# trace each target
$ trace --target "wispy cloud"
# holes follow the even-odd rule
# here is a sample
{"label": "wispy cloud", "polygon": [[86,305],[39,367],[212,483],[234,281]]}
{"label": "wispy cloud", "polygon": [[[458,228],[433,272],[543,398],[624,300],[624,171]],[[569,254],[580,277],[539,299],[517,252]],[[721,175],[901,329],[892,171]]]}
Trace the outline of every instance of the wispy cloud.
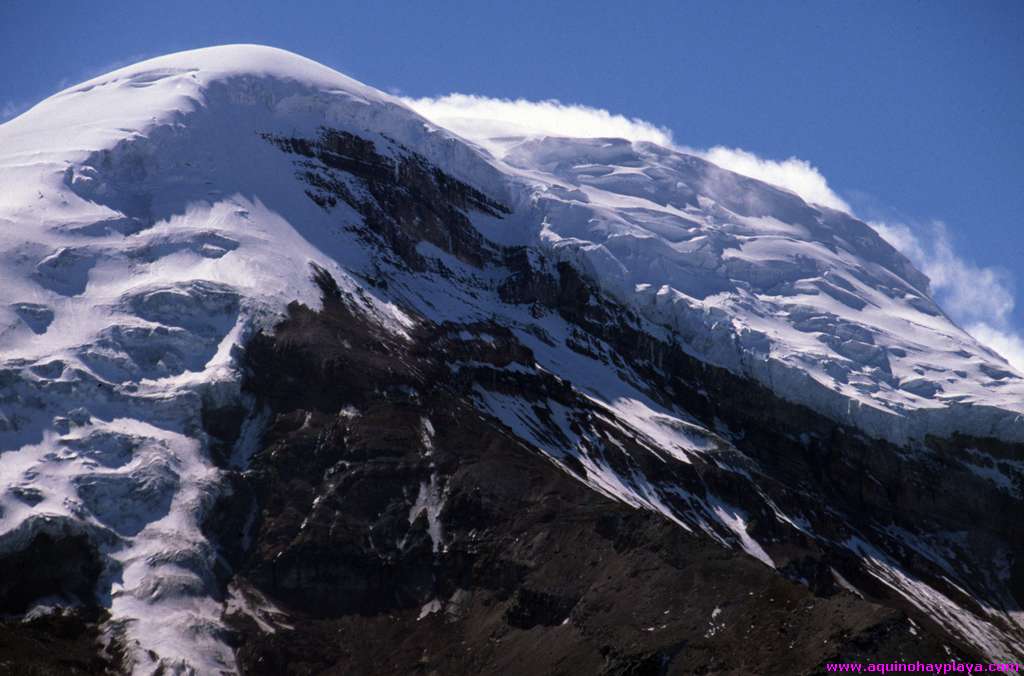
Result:
{"label": "wispy cloud", "polygon": [[128,66],[151,58],[152,55],[139,53],[127,57],[106,62],[99,65],[89,65],[79,68],[76,75],[72,77],[63,77],[56,82],[53,89],[54,93],[60,92],[68,88]]}
{"label": "wispy cloud", "polygon": [[891,244],[905,255],[930,278],[932,294],[940,306],[972,336],[1004,357],[1016,368],[1024,374],[1024,340],[1012,324],[1013,311],[1016,305],[1015,282],[1010,272],[996,267],[979,266],[956,253],[953,234],[943,222],[934,222],[925,226],[871,221],[870,225]]}
{"label": "wispy cloud", "polygon": [[1002,356],[1020,372],[1024,374],[1024,338],[1018,333],[1010,329],[1002,329],[996,328],[984,322],[980,322],[967,327],[968,332],[979,341]]}
{"label": "wispy cloud", "polygon": [[952,236],[947,226],[941,222],[913,228],[905,224],[894,224],[871,222],[872,226],[891,244],[907,256],[931,279],[932,292],[943,297],[945,309],[965,323],[985,320],[1008,321],[1015,304],[1012,279],[1008,272],[995,268],[979,267],[965,260],[954,251]]}
{"label": "wispy cloud", "polygon": [[[146,60],[154,56],[154,53],[137,53],[123,58],[113,60],[97,65],[87,66],[81,70],[75,79],[80,82],[85,81]],[[69,85],[66,79],[61,81],[64,89]]]}
{"label": "wispy cloud", "polygon": [[[52,89],[53,93],[60,92],[77,83],[86,81],[104,74],[146,59],[147,55],[138,54],[122,59],[112,61],[96,66],[88,66],[80,69],[74,78],[64,77],[55,82]],[[0,123],[6,122],[16,117],[30,108],[35,104],[24,101],[4,100],[0,102]]]}
{"label": "wispy cloud", "polygon": [[0,102],[0,123],[5,122],[19,115],[26,110],[28,106],[23,103],[17,103],[10,100]]}
{"label": "wispy cloud", "polygon": [[713,163],[731,171],[788,189],[802,197],[805,201],[851,213],[851,206],[831,189],[822,173],[808,161],[793,157],[779,161],[762,158],[750,152],[741,149],[717,146],[705,151],[696,151]]}
{"label": "wispy cloud", "polygon": [[493,137],[520,135],[570,136],[584,138],[623,138],[635,141],[648,141],[667,146],[673,146],[672,131],[646,121],[611,113],[606,110],[578,104],[564,104],[557,100],[534,101],[502,99],[456,93],[436,98],[402,99],[405,103],[424,116],[467,138],[480,142]]}
{"label": "wispy cloud", "polygon": [[679,146],[675,143],[672,130],[644,120],[615,114],[603,109],[577,104],[566,104],[556,100],[537,101],[501,99],[461,94],[452,94],[434,98],[403,98],[404,102],[422,115],[453,131],[486,147],[490,147],[488,139],[505,136],[532,135],[566,136],[589,138],[622,138],[634,141],[647,141],[699,155],[724,168],[788,189],[810,202],[850,212],[850,206],[831,189],[822,173],[807,161],[794,157],[779,161],[762,158],[745,150],[720,146],[705,150]]}
{"label": "wispy cloud", "polygon": [[[689,148],[676,143],[671,130],[640,119],[614,114],[606,110],[578,104],[566,104],[556,100],[539,101],[499,99],[465,94],[452,94],[435,98],[401,99],[408,105],[428,119],[488,148],[496,147],[488,140],[503,136],[538,135],[585,137],[612,137],[651,142],[698,155],[724,168],[790,190],[809,202],[853,213],[851,206],[830,187],[825,176],[811,162],[795,157],[780,160],[766,159],[743,149],[718,146],[708,149]],[[914,262],[932,281],[933,294],[948,314],[978,340],[1003,356],[1024,373],[1024,339],[1012,325],[1012,313],[1016,303],[1014,281],[1006,271],[974,264],[956,253],[953,237],[945,225],[937,223],[926,228],[910,226],[888,220],[870,222],[891,244]]]}

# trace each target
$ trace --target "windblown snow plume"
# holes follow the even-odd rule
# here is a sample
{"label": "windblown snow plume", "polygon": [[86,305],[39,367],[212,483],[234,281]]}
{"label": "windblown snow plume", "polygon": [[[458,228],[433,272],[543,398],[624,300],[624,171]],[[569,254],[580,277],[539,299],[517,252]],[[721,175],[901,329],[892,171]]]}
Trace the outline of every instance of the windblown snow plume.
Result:
{"label": "windblown snow plume", "polygon": [[556,100],[540,101],[499,99],[458,93],[434,98],[404,98],[403,102],[425,117],[487,148],[490,139],[513,136],[569,136],[579,138],[620,138],[632,141],[646,141],[698,155],[721,167],[792,191],[808,202],[852,213],[848,204],[831,190],[821,172],[805,160],[793,157],[780,161],[762,158],[746,150],[718,146],[705,150],[676,146],[671,130],[637,118],[629,118],[598,108],[577,104],[566,104]]}
{"label": "windblown snow plume", "polygon": [[499,99],[454,93],[438,98],[401,99],[410,107],[422,115],[469,139],[481,142],[493,137],[538,135],[563,136],[569,135],[581,138],[622,138],[637,141],[648,141],[671,148],[673,141],[671,131],[642,120],[611,113],[607,110],[576,104],[564,104],[556,100],[539,101]]}

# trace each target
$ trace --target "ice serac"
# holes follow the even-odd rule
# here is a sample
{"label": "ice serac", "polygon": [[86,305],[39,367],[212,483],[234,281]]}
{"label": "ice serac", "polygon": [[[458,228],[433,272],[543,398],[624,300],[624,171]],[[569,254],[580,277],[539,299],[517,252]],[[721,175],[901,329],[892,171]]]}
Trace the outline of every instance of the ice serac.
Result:
{"label": "ice serac", "polygon": [[[483,499],[469,487],[473,464],[506,457],[520,471],[556,484],[574,518],[592,519],[591,499],[662,518],[680,533],[742,552],[771,569],[790,599],[843,595],[857,632],[899,653],[910,639],[894,634],[897,610],[919,621],[952,651],[1021,658],[1024,563],[1015,524],[1024,483],[1024,379],[949,320],[929,296],[928,280],[863,222],[672,149],[615,139],[528,137],[465,140],[418,115],[396,99],[295,54],[260,46],[226,46],[162,56],[71,87],[0,127],[0,565],[40,552],[68,563],[25,575],[20,589],[0,583],[2,612],[33,617],[92,607],[112,665],[138,673],[256,673],[289,649],[253,637],[312,632],[309,618],[384,613],[424,627],[443,609],[448,622],[468,618],[473,599],[508,605],[505,632],[593,619],[610,598],[539,588],[553,580],[524,573],[545,568],[475,512]],[[724,641],[716,630],[693,638],[663,617],[670,640],[651,630],[649,655],[625,654],[629,638],[571,650],[618,665],[672,663],[686,641]],[[638,545],[617,526],[630,520],[616,512],[593,526],[621,557]],[[385,564],[401,574],[395,590],[375,591],[370,569]],[[487,500],[510,500],[512,476],[498,471]],[[370,475],[377,494],[343,493]]]}

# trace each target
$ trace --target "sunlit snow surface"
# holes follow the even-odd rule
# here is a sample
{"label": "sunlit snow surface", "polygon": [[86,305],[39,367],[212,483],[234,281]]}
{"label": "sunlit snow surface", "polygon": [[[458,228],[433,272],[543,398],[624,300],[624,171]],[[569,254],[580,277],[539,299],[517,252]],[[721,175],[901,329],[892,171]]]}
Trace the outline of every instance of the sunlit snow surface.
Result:
{"label": "sunlit snow surface", "polygon": [[867,225],[839,211],[807,204],[794,194],[719,168],[699,158],[648,143],[609,139],[544,138],[486,139],[485,145],[526,181],[533,181],[534,236],[563,260],[575,262],[615,297],[639,309],[646,318],[676,330],[693,354],[757,378],[786,397],[862,427],[871,434],[899,441],[929,433],[964,432],[1024,440],[1024,382],[1013,368],[950,321],[929,297],[927,279]]}
{"label": "sunlit snow surface", "polygon": [[[311,137],[324,124],[380,142],[391,138],[515,209],[508,219],[475,218],[479,231],[498,243],[533,245],[576,265],[618,299],[638,309],[656,331],[676,330],[689,352],[760,379],[787,397],[894,440],[952,430],[1024,440],[1024,381],[1003,361],[950,322],[928,297],[927,280],[867,226],[840,212],[810,206],[791,194],[659,146],[608,139],[525,138],[487,139],[485,150],[423,120],[396,100],[313,62],[270,47],[236,46],[186,52],[137,64],[60,92],[0,129],[0,549],[17,548],[39,530],[88,532],[110,558],[106,579],[112,616],[109,632],[124,635],[145,674],[153,651],[170,671],[231,672],[235,660],[219,634],[224,606],[207,595],[217,557],[197,525],[221,485],[200,424],[201,410],[238,397],[237,348],[256,327],[271,325],[291,300],[318,304],[308,265],[317,261],[348,291],[370,264],[365,244],[339,225],[361,219],[341,206],[329,215],[306,197],[289,158],[259,136],[260,132]],[[569,380],[658,451],[682,461],[714,445],[713,433],[694,427],[680,411],[663,411],[614,374],[596,372],[569,350],[554,350],[523,332],[541,367]],[[502,312],[510,325],[531,320],[512,308],[474,307],[451,280],[406,279],[389,293],[363,289],[380,324],[401,335],[411,323],[397,300],[437,319],[471,320]],[[635,506],[661,511],[683,525],[655,488],[595,464],[585,467],[595,488]],[[725,505],[708,505],[708,516],[736,533],[737,544],[770,566],[772,560],[746,532],[742,513]],[[535,435],[514,404],[482,396],[482,404],[555,458],[564,450]],[[418,506],[429,514],[438,497],[430,484]],[[553,318],[550,334],[565,331]]]}

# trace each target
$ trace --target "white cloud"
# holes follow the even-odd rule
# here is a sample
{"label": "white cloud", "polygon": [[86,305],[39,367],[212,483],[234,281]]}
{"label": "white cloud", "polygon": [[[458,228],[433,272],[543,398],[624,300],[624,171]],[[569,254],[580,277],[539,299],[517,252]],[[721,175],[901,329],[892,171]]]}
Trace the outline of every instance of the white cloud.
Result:
{"label": "white cloud", "polygon": [[3,102],[0,105],[0,123],[5,122],[17,116],[24,110],[24,106],[8,100]]}
{"label": "white cloud", "polygon": [[425,117],[471,140],[482,142],[489,138],[504,136],[531,135],[567,136],[586,138],[612,137],[640,141],[648,141],[667,146],[673,146],[672,134],[670,130],[639,119],[613,114],[606,110],[575,104],[564,104],[556,100],[537,101],[501,99],[455,93],[437,98],[401,99],[408,105]]}
{"label": "white cloud", "polygon": [[912,228],[904,224],[890,224],[871,221],[870,225],[891,244],[905,255],[930,278],[933,296],[943,309],[969,333],[980,342],[1000,354],[1019,370],[1024,373],[1024,339],[1012,328],[1012,314],[1016,303],[1014,281],[1008,272],[992,267],[980,267],[961,257],[954,249],[952,236],[944,223],[937,222],[925,227]]}
{"label": "white cloud", "polygon": [[726,169],[788,189],[810,202],[850,212],[850,206],[830,189],[824,176],[809,162],[793,157],[780,161],[764,159],[744,150],[717,146],[708,150],[681,147],[674,143],[672,131],[641,119],[614,114],[606,110],[578,104],[565,104],[555,100],[539,101],[499,99],[465,94],[451,94],[437,98],[401,99],[408,105],[425,117],[492,150],[497,149],[488,139],[505,136],[540,135],[592,138],[608,137],[651,142],[700,156]]}
{"label": "white cloud", "polygon": [[995,351],[1003,357],[1020,372],[1024,374],[1024,338],[1010,330],[1001,330],[982,322],[965,327],[970,334],[984,345]]}
{"label": "white cloud", "polygon": [[765,159],[745,150],[720,146],[715,146],[708,151],[696,151],[709,161],[721,167],[792,191],[808,202],[852,213],[851,207],[830,188],[825,178],[818,169],[805,160],[793,157],[780,161]]}

